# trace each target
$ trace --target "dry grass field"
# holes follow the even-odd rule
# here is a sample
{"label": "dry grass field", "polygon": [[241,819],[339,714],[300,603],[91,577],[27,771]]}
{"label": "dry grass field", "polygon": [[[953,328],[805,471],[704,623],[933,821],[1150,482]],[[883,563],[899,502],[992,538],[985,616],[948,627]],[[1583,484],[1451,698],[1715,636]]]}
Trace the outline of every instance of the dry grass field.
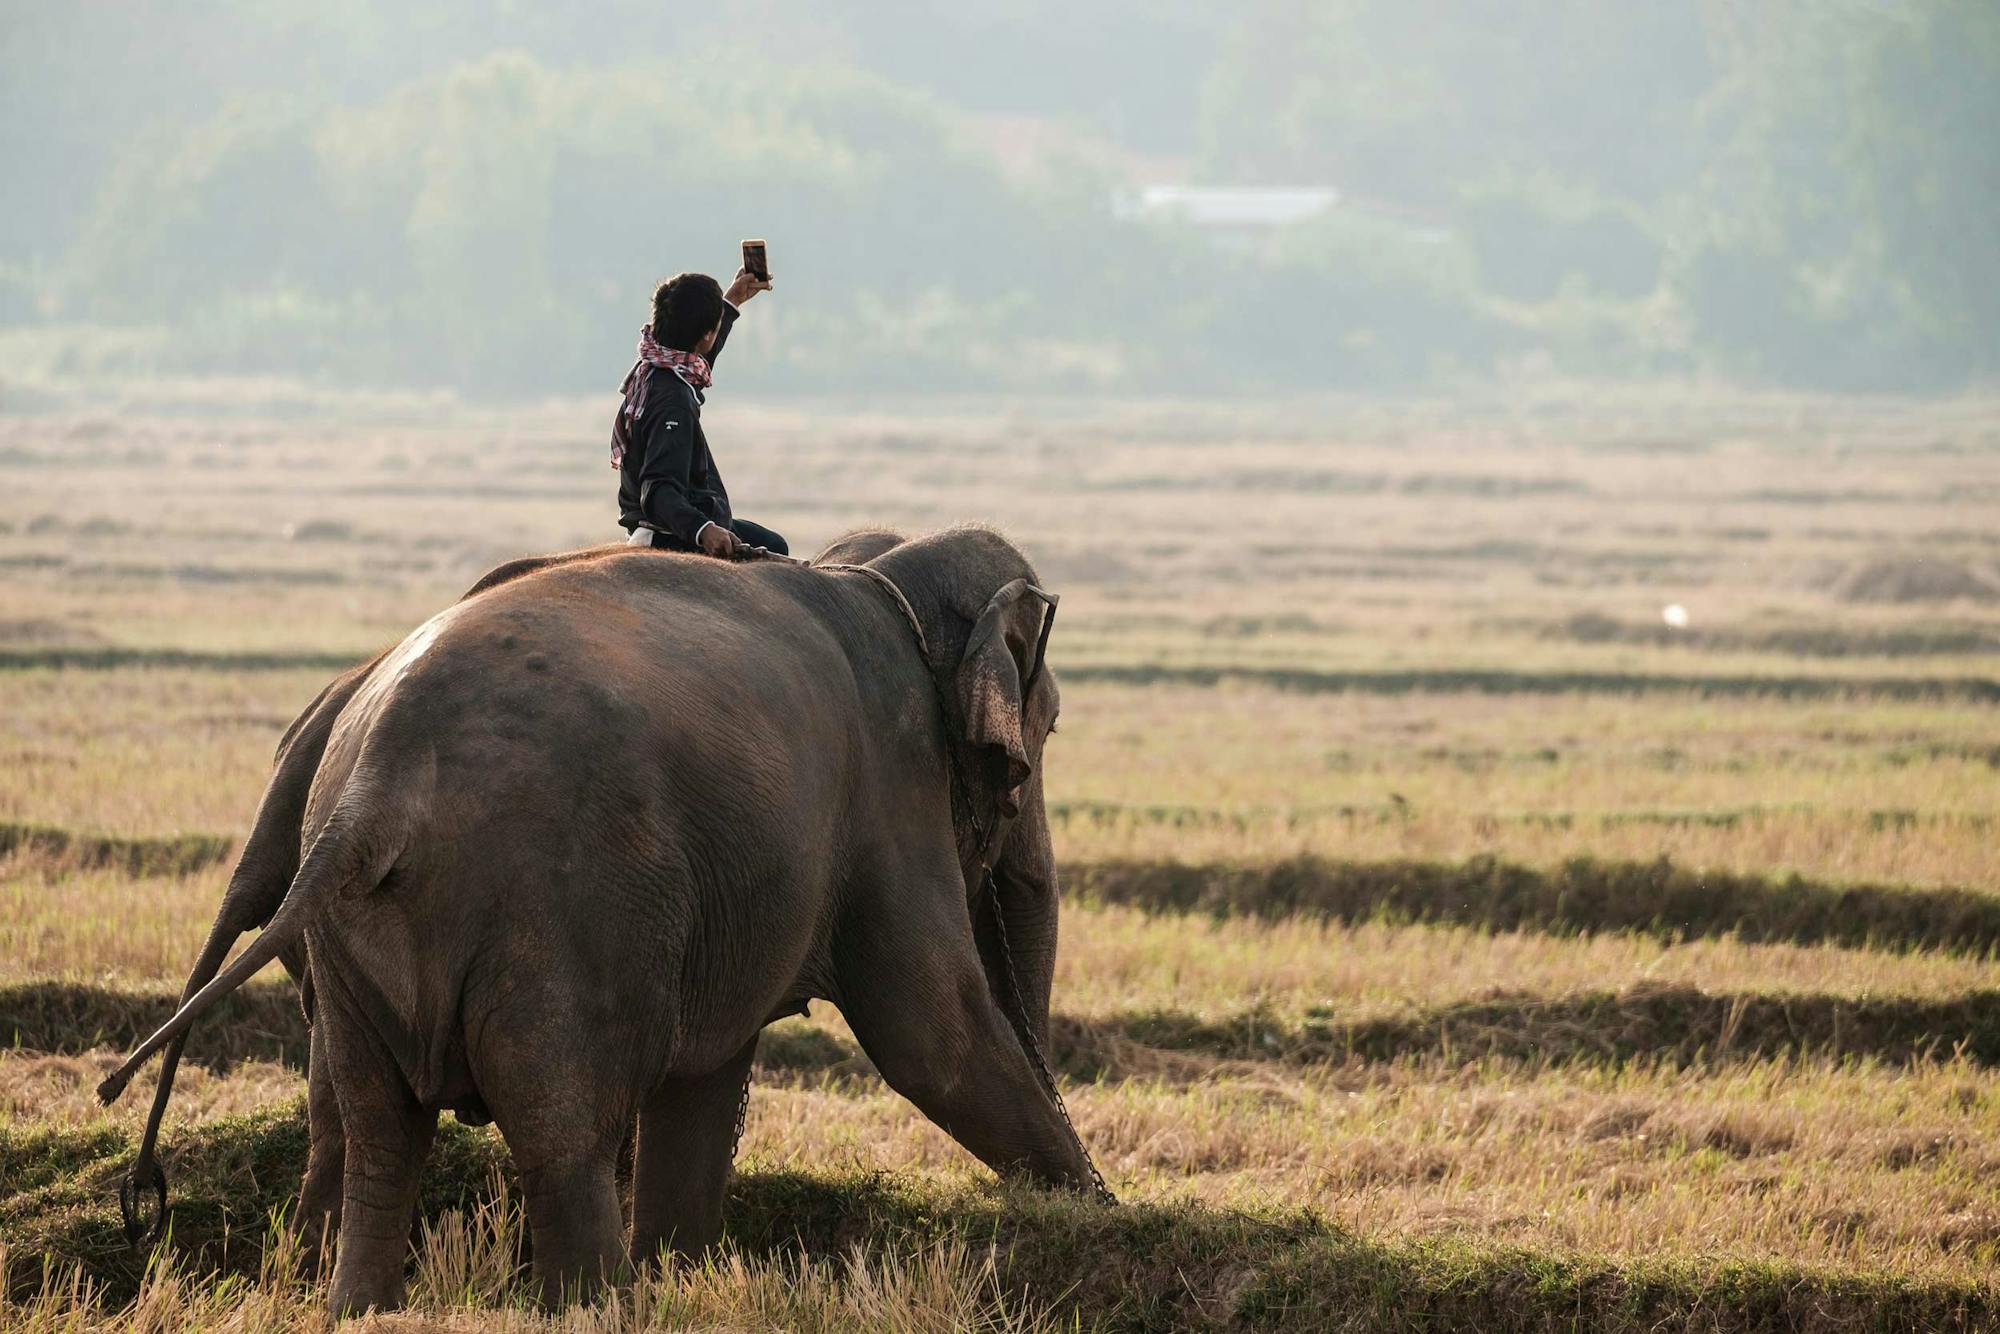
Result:
{"label": "dry grass field", "polygon": [[[1851,1330],[2000,1329],[2000,406],[1641,391],[1517,393],[1450,405],[1354,400],[1269,407],[957,403],[890,414],[856,403],[753,409],[718,396],[710,422],[741,509],[810,549],[863,522],[919,531],[973,518],[1003,526],[1065,599],[1050,652],[1065,694],[1047,777],[1068,899],[1056,993],[1056,1057],[1081,1131],[1126,1203],[1114,1210],[1002,1188],[880,1082],[830,1007],[767,1032],[721,1256],[554,1321],[526,1306],[505,1151],[489,1131],[446,1126],[428,1178],[411,1311],[374,1329],[1120,1329]],[[281,975],[254,985],[197,1033],[165,1138],[177,1202],[172,1240],[152,1263],[122,1244],[114,1197],[151,1085],[103,1112],[89,1092],[119,1051],[165,1015],[204,933],[284,726],[335,671],[395,640],[501,559],[615,537],[601,403],[558,402],[494,417],[427,400],[336,400],[196,385],[158,394],[145,418],[61,408],[0,421],[0,1326],[37,1330],[314,1325],[320,1297],[270,1230],[303,1160],[303,1020]]]}

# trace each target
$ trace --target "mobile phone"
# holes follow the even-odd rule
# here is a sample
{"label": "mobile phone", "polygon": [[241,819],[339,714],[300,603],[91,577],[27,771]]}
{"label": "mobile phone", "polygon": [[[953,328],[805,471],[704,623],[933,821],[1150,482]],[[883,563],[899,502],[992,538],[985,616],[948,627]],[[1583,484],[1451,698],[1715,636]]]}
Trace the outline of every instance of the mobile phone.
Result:
{"label": "mobile phone", "polygon": [[747,239],[742,242],[743,267],[754,277],[760,281],[770,281],[766,245],[764,239]]}

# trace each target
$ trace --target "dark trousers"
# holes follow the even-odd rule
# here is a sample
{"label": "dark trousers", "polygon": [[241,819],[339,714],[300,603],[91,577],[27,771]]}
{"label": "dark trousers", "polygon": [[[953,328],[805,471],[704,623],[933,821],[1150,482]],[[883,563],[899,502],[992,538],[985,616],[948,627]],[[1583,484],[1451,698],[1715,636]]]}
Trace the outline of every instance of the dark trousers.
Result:
{"label": "dark trousers", "polygon": [[[739,518],[733,518],[729,526],[734,535],[745,544],[763,548],[781,555],[789,555],[789,547],[782,535],[757,523]],[[670,534],[657,530],[646,530],[652,533],[652,541],[647,544],[658,548],[689,551],[698,549],[681,542]]]}
{"label": "dark trousers", "polygon": [[789,555],[789,547],[782,535],[757,523],[739,518],[732,518],[729,526],[736,537],[748,545],[761,547],[780,555]]}

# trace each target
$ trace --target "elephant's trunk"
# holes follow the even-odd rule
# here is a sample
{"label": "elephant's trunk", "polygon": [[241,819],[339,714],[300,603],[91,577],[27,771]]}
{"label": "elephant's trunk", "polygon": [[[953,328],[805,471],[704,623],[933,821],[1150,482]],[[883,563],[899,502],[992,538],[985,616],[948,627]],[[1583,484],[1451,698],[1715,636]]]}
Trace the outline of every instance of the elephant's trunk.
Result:
{"label": "elephant's trunk", "polygon": [[996,949],[985,950],[991,967],[1010,969],[1012,977],[994,977],[994,993],[1004,999],[1011,992],[1019,997],[1022,1016],[1038,1042],[1046,1047],[1059,918],[1059,886],[1038,774],[1022,787],[1020,815],[1009,830],[994,870],[998,892],[988,911],[999,912],[1007,949],[1004,954]]}

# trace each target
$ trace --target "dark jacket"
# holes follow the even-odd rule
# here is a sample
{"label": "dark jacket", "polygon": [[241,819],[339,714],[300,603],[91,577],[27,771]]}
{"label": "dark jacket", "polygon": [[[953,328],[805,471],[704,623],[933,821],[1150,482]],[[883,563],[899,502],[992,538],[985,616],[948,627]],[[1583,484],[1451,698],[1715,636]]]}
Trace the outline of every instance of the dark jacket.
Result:
{"label": "dark jacket", "polygon": [[[709,521],[727,527],[732,517],[727,492],[711,455],[699,420],[704,395],[670,370],[651,369],[644,410],[630,428],[630,444],[620,472],[619,493],[620,523],[628,532],[643,524],[669,536],[676,544],[693,548],[699,531]],[[726,302],[716,341],[707,358],[712,363],[720,355],[739,312]]]}

